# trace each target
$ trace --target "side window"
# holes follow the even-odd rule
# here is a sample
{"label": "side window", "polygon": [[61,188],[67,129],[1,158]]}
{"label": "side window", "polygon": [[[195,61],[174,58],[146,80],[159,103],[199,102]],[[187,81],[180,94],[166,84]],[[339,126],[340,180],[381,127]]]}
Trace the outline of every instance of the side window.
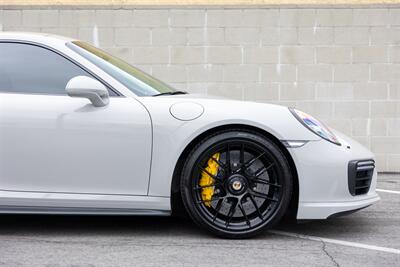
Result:
{"label": "side window", "polygon": [[[78,66],[56,53],[47,49],[33,45],[17,43],[0,43],[0,92],[8,92],[25,93],[59,95],[66,95],[65,87],[69,80],[76,76],[92,76]],[[116,94],[110,91],[111,96]]]}

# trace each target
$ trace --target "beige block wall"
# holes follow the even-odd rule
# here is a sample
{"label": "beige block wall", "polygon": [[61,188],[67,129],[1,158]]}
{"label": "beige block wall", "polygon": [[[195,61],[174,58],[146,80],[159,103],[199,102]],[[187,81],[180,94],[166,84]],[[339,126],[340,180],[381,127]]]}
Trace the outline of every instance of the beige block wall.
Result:
{"label": "beige block wall", "polygon": [[43,9],[14,6],[0,9],[0,31],[28,31],[54,33],[97,43],[102,48],[153,74],[180,89],[195,93],[218,95],[236,99],[283,104],[299,108],[316,116],[329,125],[351,136],[370,148],[376,153],[379,170],[400,172],[400,9],[395,6],[368,8],[347,7],[343,8],[254,8],[240,7],[227,9],[218,7],[164,8],[125,7],[121,9],[112,9],[106,6],[93,8],[56,7]]}
{"label": "beige block wall", "polygon": [[83,6],[124,6],[122,7],[131,6],[211,6],[276,6],[289,5],[293,6],[302,5],[330,5],[334,6],[343,5],[381,5],[398,4],[400,0],[250,0],[252,1],[246,0],[62,0],[58,1],[50,0],[0,0],[0,5],[21,6],[78,6],[82,7]]}

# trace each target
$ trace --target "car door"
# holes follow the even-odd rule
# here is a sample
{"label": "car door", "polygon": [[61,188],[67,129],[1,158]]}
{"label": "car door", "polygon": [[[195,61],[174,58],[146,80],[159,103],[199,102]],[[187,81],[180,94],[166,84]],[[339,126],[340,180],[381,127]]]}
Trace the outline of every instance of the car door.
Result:
{"label": "car door", "polygon": [[104,107],[95,107],[85,98],[72,98],[66,95],[65,87],[69,80],[76,76],[92,76],[83,69],[56,52],[40,46],[21,43],[0,42],[0,190],[16,191],[105,194],[147,195],[151,155],[151,124],[149,115],[145,108],[133,98],[120,96],[114,91],[110,90],[110,103]]}

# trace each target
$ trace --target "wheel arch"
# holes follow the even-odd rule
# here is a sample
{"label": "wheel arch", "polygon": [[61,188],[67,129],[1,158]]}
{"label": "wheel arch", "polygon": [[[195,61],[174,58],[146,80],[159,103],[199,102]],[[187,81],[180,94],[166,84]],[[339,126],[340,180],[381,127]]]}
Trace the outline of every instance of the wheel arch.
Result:
{"label": "wheel arch", "polygon": [[275,143],[285,156],[289,163],[292,176],[294,180],[293,186],[294,186],[292,195],[287,213],[285,217],[292,219],[296,218],[298,206],[299,194],[299,183],[297,170],[294,161],[286,147],[273,135],[263,129],[254,126],[243,124],[227,124],[208,129],[197,136],[188,144],[180,155],[174,169],[171,185],[171,210],[174,215],[180,215],[186,213],[181,197],[180,188],[180,175],[186,158],[190,152],[199,141],[218,132],[235,129],[252,131],[262,135]]}

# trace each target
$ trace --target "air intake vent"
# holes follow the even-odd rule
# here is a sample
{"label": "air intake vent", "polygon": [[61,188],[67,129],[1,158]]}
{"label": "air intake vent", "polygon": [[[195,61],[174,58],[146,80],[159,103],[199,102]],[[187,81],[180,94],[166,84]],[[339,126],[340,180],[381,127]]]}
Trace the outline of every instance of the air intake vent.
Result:
{"label": "air intake vent", "polygon": [[349,191],[353,196],[367,194],[369,190],[375,166],[374,160],[358,160],[354,161],[350,161],[348,165],[348,183]]}

